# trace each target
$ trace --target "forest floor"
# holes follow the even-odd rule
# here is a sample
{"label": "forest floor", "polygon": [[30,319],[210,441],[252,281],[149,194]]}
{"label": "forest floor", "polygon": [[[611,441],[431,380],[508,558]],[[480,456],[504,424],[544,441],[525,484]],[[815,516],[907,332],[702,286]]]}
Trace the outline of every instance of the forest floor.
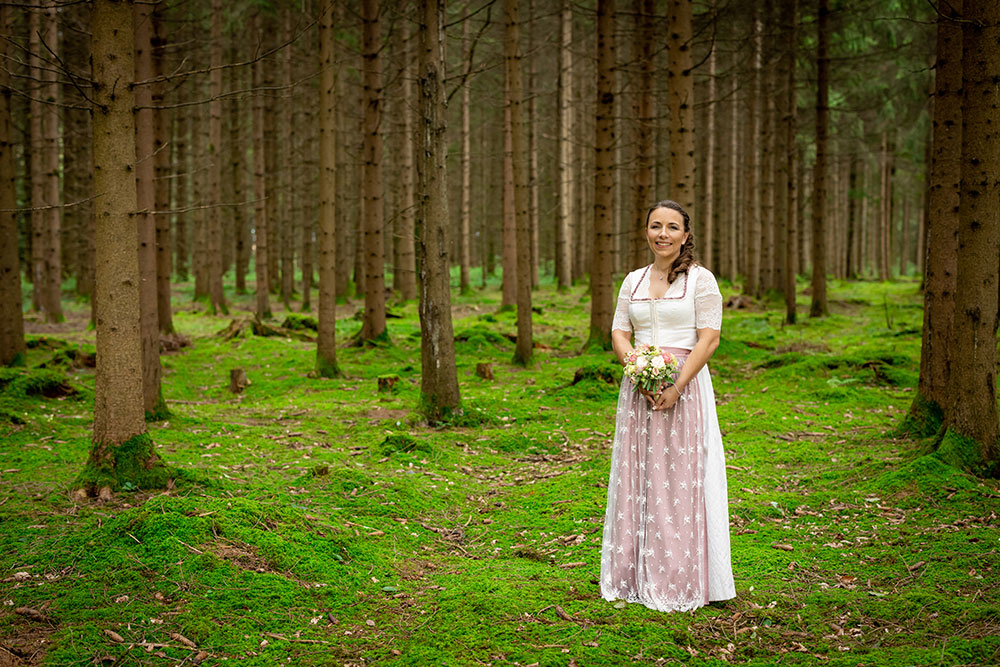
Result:
{"label": "forest floor", "polygon": [[[689,613],[665,613],[601,599],[597,581],[617,386],[600,378],[619,374],[609,353],[579,352],[588,327],[589,303],[584,286],[563,294],[546,284],[534,296],[535,365],[527,370],[512,365],[515,314],[499,311],[496,287],[455,298],[458,369],[466,416],[443,428],[427,428],[415,411],[419,395],[419,327],[414,303],[391,305],[389,347],[338,349],[344,379],[311,379],[316,347],[307,341],[242,334],[227,342],[217,335],[235,317],[249,317],[250,297],[233,295],[233,315],[212,317],[190,301],[190,284],[177,287],[175,325],[191,344],[163,355],[163,389],[172,417],[149,426],[162,457],[178,470],[175,489],[130,489],[106,503],[76,500],[72,483],[87,459],[92,418],[94,333],[86,329],[87,304],[67,302],[69,323],[48,328],[31,322],[29,370],[2,371],[0,386],[0,665],[215,665],[236,661],[248,665],[581,665],[983,665],[1000,663],[1000,526],[997,483],[965,475],[928,453],[932,443],[893,435],[911,403],[918,370],[921,312],[917,283],[831,283],[831,316],[784,327],[779,308],[726,312],[722,344],[711,362],[727,459],[736,598]],[[343,344],[358,330],[357,302],[341,308],[337,339]],[[228,391],[231,368],[244,368],[251,383],[241,396]],[[496,380],[482,380],[473,372],[478,362],[491,362]],[[378,392],[377,377],[399,375],[393,391]],[[588,379],[571,382],[581,367]]]}

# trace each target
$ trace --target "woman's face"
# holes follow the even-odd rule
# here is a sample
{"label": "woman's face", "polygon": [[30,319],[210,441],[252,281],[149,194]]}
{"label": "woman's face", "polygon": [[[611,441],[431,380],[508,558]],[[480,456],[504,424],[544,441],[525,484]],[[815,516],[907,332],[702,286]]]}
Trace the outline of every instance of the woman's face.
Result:
{"label": "woman's face", "polygon": [[679,256],[682,244],[687,240],[689,234],[684,231],[684,220],[680,212],[668,208],[662,207],[653,210],[650,214],[647,223],[646,232],[647,240],[652,251],[658,259],[669,265]]}

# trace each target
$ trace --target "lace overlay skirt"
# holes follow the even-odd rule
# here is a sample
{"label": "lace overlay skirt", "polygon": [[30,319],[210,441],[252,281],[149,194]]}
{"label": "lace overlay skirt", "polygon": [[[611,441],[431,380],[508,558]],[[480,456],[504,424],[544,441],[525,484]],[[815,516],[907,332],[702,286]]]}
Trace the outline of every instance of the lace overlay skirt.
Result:
{"label": "lace overlay skirt", "polygon": [[[703,606],[713,599],[726,599],[734,595],[729,557],[728,510],[725,495],[724,460],[721,464],[722,488],[718,490],[718,463],[722,454],[710,376],[705,368],[685,388],[677,404],[665,411],[653,411],[645,397],[635,391],[629,379],[623,379],[618,404],[603,538],[600,582],[602,595],[606,600],[622,599],[662,611],[689,610]],[[706,492],[721,496],[723,521],[716,515],[711,522],[716,536],[712,545],[709,538],[709,503],[718,516],[719,497],[708,503]],[[689,350],[665,347],[683,363]],[[710,587],[710,552],[714,548],[715,583]],[[718,456],[708,457],[708,444],[718,440]],[[706,489],[706,465],[712,462],[711,488]]]}

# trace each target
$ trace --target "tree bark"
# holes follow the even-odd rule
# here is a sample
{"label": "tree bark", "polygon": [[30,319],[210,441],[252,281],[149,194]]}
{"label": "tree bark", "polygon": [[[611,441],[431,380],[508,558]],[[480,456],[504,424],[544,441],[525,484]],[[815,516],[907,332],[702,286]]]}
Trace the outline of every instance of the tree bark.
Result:
{"label": "tree bark", "polygon": [[[155,264],[158,326],[161,333],[169,334],[174,332],[171,299],[172,249],[171,239],[170,208],[171,149],[169,139],[171,123],[170,112],[162,108],[154,108],[154,198],[156,214],[153,221],[155,233]],[[163,8],[158,5],[152,11],[152,43],[153,73],[156,78],[164,75],[165,50],[166,44]],[[163,107],[166,85],[163,81],[152,84],[152,103],[154,107]]]}
{"label": "tree bark", "polygon": [[382,196],[382,141],[380,128],[382,115],[382,83],[380,11],[380,0],[362,0],[363,39],[362,43],[364,100],[362,137],[363,141],[362,192],[361,218],[364,232],[365,310],[359,342],[387,340],[384,275],[383,219]]}
{"label": "tree bark", "polygon": [[398,254],[394,275],[394,288],[399,291],[401,298],[408,301],[417,298],[417,274],[415,248],[416,240],[415,236],[416,196],[414,184],[416,170],[414,142],[418,140],[415,131],[416,103],[415,96],[417,72],[414,61],[418,56],[419,45],[413,43],[420,35],[414,35],[408,21],[403,26],[405,47],[402,80],[402,102],[403,136],[401,162],[401,205],[397,213],[397,222]]}
{"label": "tree bark", "polygon": [[762,31],[760,15],[759,0],[754,0],[753,13],[753,49],[750,66],[749,89],[746,98],[747,114],[747,126],[744,136],[745,152],[744,179],[745,187],[743,208],[745,220],[743,226],[745,242],[739,246],[744,249],[744,273],[743,294],[754,297],[759,295],[760,287],[761,261],[761,194],[759,189],[761,170],[761,144],[759,139],[762,118],[761,71]]}
{"label": "tree bark", "polygon": [[[281,276],[280,293],[282,302],[286,310],[290,310],[294,289],[294,242],[296,227],[298,222],[293,214],[294,189],[292,175],[294,164],[298,157],[294,154],[293,129],[295,124],[290,118],[277,123],[280,136],[281,152],[278,193],[280,197],[281,222],[279,227],[280,233],[280,270]],[[281,85],[284,91],[281,98],[283,107],[292,83],[291,59],[292,51],[290,46],[284,48],[281,53]],[[289,8],[282,10],[282,43],[291,43],[292,37],[291,12]]]}
{"label": "tree bark", "polygon": [[613,315],[612,271],[613,263],[613,202],[614,178],[613,172],[615,84],[614,0],[598,0],[597,15],[597,103],[595,137],[594,207],[593,254],[590,275],[591,312],[589,336],[586,347],[595,346],[610,350],[610,337]]}
{"label": "tree bark", "polygon": [[[269,236],[269,220],[266,202],[269,195],[266,176],[265,139],[265,107],[262,90],[264,64],[262,60],[255,60],[252,67],[253,109],[253,150],[256,254],[255,259],[256,289],[256,315],[259,320],[270,319],[272,315],[269,303],[270,277]],[[262,30],[262,22],[259,10],[253,16],[253,31],[259,40],[263,39]]]}
{"label": "tree bark", "polygon": [[929,199],[927,252],[923,296],[924,305],[920,370],[917,389],[909,414],[917,431],[929,435],[936,432],[948,402],[948,388],[958,257],[959,214],[961,199],[962,87],[962,25],[954,19],[962,13],[962,0],[953,0],[949,4],[942,3],[937,25],[935,76],[932,117],[931,159],[929,163]]}
{"label": "tree bark", "polygon": [[[702,223],[701,244],[702,248],[700,262],[710,269],[718,269],[714,258],[715,244],[716,213],[715,200],[716,193],[715,182],[715,158],[718,129],[717,124],[716,48],[714,43],[709,45],[707,86],[705,154],[704,159],[704,191],[703,195],[704,209],[701,215]],[[715,0],[710,0],[709,11],[717,20]]]}
{"label": "tree bark", "polygon": [[143,358],[140,331],[139,271],[134,214],[137,208],[134,97],[130,83],[134,80],[133,3],[129,0],[94,0],[92,4],[91,29],[94,181],[96,216],[96,277],[95,294],[98,315],[96,319],[97,360],[93,436],[88,464],[77,481],[91,491],[115,489],[127,482],[142,488],[163,486],[168,475],[146,433],[143,402]]}
{"label": "tree bark", "polygon": [[207,276],[210,305],[212,313],[227,313],[228,309],[226,304],[222,281],[223,266],[222,237],[222,210],[219,205],[223,202],[222,189],[222,180],[225,162],[223,147],[222,122],[222,74],[223,47],[222,36],[223,5],[222,0],[212,0],[210,55],[212,69],[209,80],[209,139],[208,154],[210,162],[208,166],[210,195],[208,203],[210,207],[207,211],[208,239]]}
{"label": "tree bark", "polygon": [[654,198],[652,191],[653,181],[653,155],[655,150],[653,73],[654,69],[654,52],[655,0],[634,0],[634,14],[636,38],[633,44],[638,71],[635,99],[636,134],[635,139],[633,196],[634,206],[628,227],[629,271],[648,262],[649,249],[641,225],[644,221],[646,212]]}
{"label": "tree bark", "polygon": [[512,164],[514,187],[514,207],[516,230],[517,304],[517,325],[518,335],[513,362],[523,366],[531,365],[533,348],[531,297],[532,242],[528,206],[528,191],[523,101],[524,95],[520,46],[518,0],[504,0],[505,26],[505,74],[507,79]]}
{"label": "tree bark", "polygon": [[667,7],[667,19],[668,23],[667,46],[669,61],[667,76],[667,94],[669,123],[669,143],[670,159],[669,170],[671,182],[670,197],[685,208],[692,220],[697,220],[695,208],[695,173],[694,80],[692,70],[692,0],[669,0]]}
{"label": "tree bark", "polygon": [[[0,67],[0,366],[21,365],[26,364],[26,345],[24,335],[20,270],[18,251],[18,215],[15,210],[17,206],[11,100],[10,74],[7,67]],[[6,35],[13,34],[14,9],[8,6],[0,6],[0,25]],[[6,39],[0,42],[0,60],[6,62],[11,47]]]}
{"label": "tree bark", "polygon": [[460,395],[458,386],[451,312],[448,249],[449,214],[447,193],[446,92],[444,87],[445,59],[443,32],[444,0],[423,0],[422,43],[420,90],[421,126],[420,176],[419,241],[421,284],[419,311],[421,330],[421,358],[422,362],[421,395],[422,410],[428,421],[435,422],[445,419],[460,408]]}
{"label": "tree bark", "polygon": [[[136,237],[139,269],[140,321],[144,407],[147,418],[159,419],[165,416],[166,408],[162,395],[161,384],[162,369],[160,364],[155,223],[155,132],[156,127],[152,104],[152,89],[150,85],[135,86],[135,172],[137,211],[135,218],[137,233]],[[153,30],[152,5],[144,4],[133,4],[135,45],[134,75],[136,81],[145,81],[153,77]]]}
{"label": "tree bark", "polygon": [[1000,460],[998,456],[997,363],[997,333],[1000,322],[1000,211],[1000,138],[995,130],[999,107],[996,78],[1000,68],[1000,7],[994,0],[964,0],[962,10],[962,94],[961,183],[958,238],[958,266],[956,279],[953,344],[948,389],[951,403],[944,419],[950,433],[978,444],[978,451],[969,452],[947,435],[942,447],[947,458],[958,459],[966,467],[1000,477]]}
{"label": "tree bark", "polygon": [[[460,293],[466,294],[471,292],[470,279],[471,253],[471,130],[471,85],[467,79],[462,85],[461,128],[461,167],[462,171],[459,243]],[[472,69],[472,43],[470,39],[470,24],[467,5],[463,10],[462,59],[467,75]]]}
{"label": "tree bark", "polygon": [[504,92],[505,96],[504,115],[503,182],[502,233],[502,276],[501,309],[513,307],[517,301],[517,215],[513,144],[513,130],[511,116],[512,105],[510,101],[511,94],[509,77],[505,77]]}
{"label": "tree bark", "polygon": [[778,251],[777,264],[780,268],[778,286],[784,294],[786,313],[785,320],[789,325],[796,322],[795,219],[795,158],[797,100],[796,77],[797,16],[798,12],[797,0],[781,0],[780,13],[783,21],[780,53],[779,82],[780,89],[778,93],[779,111],[778,147],[775,152],[778,163],[778,178],[776,195],[777,239]]}
{"label": "tree bark", "polygon": [[829,0],[818,0],[817,43],[817,63],[818,69],[816,115],[816,159],[814,167],[812,202],[812,300],[810,310],[810,317],[826,316],[828,312],[826,289],[826,254],[824,246],[826,217],[827,139],[829,120],[829,61],[828,54],[829,32]]}
{"label": "tree bark", "polygon": [[[46,237],[44,246],[46,279],[43,284],[42,307],[47,322],[62,322],[64,318],[61,302],[62,266],[61,224],[62,210],[60,206],[60,167],[59,84],[57,80],[57,70],[49,65],[42,71],[42,94],[46,102],[42,110],[44,143],[43,151],[44,189],[44,201],[51,207],[44,211],[44,232]],[[47,49],[51,49],[58,55],[59,48],[57,6],[55,0],[49,0],[44,11],[43,40]]]}
{"label": "tree bark", "polygon": [[334,377],[340,374],[336,356],[336,328],[337,229],[336,210],[337,176],[337,118],[336,111],[337,71],[335,53],[336,26],[331,1],[323,9],[319,18],[319,95],[319,270],[319,302],[316,371],[321,377]]}
{"label": "tree bark", "polygon": [[571,0],[561,0],[558,90],[558,156],[557,160],[558,212],[556,223],[556,251],[555,263],[558,290],[568,290],[572,283],[572,265],[571,226],[576,212],[573,194],[574,167],[573,152],[574,123],[573,60],[572,44],[573,36],[573,14]]}

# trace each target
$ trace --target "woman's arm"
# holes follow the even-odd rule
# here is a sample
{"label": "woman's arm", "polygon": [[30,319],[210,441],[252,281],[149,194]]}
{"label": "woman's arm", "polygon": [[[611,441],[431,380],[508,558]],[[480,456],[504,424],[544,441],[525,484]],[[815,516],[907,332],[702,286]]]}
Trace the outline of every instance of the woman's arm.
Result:
{"label": "woman's arm", "polygon": [[631,332],[617,329],[611,331],[612,346],[619,363],[625,365],[625,357],[634,349],[631,340],[632,336]]}
{"label": "woman's arm", "polygon": [[721,330],[706,327],[697,329],[698,341],[691,351],[678,376],[675,383],[657,394],[653,403],[653,409],[660,410],[670,409],[679,399],[681,393],[687,385],[707,363],[719,345]]}

